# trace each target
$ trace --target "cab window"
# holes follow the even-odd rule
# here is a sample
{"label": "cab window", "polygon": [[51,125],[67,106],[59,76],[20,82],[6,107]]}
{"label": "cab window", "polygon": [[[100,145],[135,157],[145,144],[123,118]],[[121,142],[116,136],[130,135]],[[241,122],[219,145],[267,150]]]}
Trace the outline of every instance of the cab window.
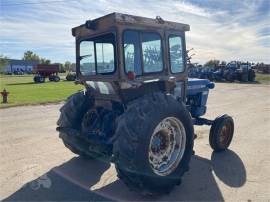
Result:
{"label": "cab window", "polygon": [[162,55],[161,40],[160,36],[158,34],[152,33],[143,33],[142,36],[142,50],[143,56],[144,72],[148,73],[153,72],[158,72],[162,71],[163,67]]}
{"label": "cab window", "polygon": [[133,31],[129,30],[124,32],[123,39],[124,59],[125,69],[126,73],[130,71],[134,71],[138,77],[144,73],[150,73],[159,72],[163,70],[163,66],[162,47],[160,35],[156,33],[152,33],[137,31]]}
{"label": "cab window", "polygon": [[82,41],[80,44],[80,70],[83,75],[91,75],[95,74],[95,61],[94,46],[94,42],[92,41]]}
{"label": "cab window", "polygon": [[183,51],[182,40],[180,36],[170,36],[169,39],[169,50],[170,64],[170,68],[172,73],[180,73],[184,71],[184,64]]}
{"label": "cab window", "polygon": [[114,35],[112,34],[106,34],[108,35],[104,35],[91,39],[84,40],[80,42],[80,52],[79,56],[80,64],[80,71],[82,75],[87,75],[85,76],[100,74],[109,74],[114,72],[115,70],[115,63],[114,42]]}
{"label": "cab window", "polygon": [[136,73],[136,75],[141,75],[142,73],[142,63],[141,59],[140,42],[140,37],[139,32],[135,31],[125,31],[124,36],[124,51],[125,69],[126,73],[130,71],[132,71]]}

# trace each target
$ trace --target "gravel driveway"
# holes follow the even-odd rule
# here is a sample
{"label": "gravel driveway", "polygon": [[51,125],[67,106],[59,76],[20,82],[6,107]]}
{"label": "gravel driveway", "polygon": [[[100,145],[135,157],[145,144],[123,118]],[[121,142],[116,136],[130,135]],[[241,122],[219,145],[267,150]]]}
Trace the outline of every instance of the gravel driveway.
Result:
{"label": "gravel driveway", "polygon": [[71,201],[88,200],[125,200],[178,201],[182,200],[189,201],[219,201],[228,200],[233,201],[264,200],[270,200],[270,90],[270,86],[265,85],[232,83],[230,84],[217,84],[215,89],[210,92],[207,117],[212,118],[225,113],[233,116],[235,123],[235,136],[229,151],[218,154],[213,153],[208,142],[209,126],[196,127],[197,138],[195,142],[195,154],[192,159],[190,171],[183,178],[182,185],[173,190],[169,195],[155,198],[151,197],[143,197],[136,193],[130,192],[126,186],[117,178],[113,165],[103,162],[82,159],[73,154],[64,147],[55,130],[61,104],[18,107],[0,110],[0,198],[5,201],[16,200],[30,201],[59,200]]}

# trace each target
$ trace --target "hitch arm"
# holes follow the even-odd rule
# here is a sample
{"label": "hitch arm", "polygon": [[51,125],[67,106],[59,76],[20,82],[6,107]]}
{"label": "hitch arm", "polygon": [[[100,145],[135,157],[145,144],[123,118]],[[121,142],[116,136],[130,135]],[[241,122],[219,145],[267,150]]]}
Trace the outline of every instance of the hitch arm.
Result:
{"label": "hitch arm", "polygon": [[196,125],[212,125],[213,123],[213,121],[205,118],[201,118],[197,117],[199,118],[194,118],[193,120],[193,124]]}

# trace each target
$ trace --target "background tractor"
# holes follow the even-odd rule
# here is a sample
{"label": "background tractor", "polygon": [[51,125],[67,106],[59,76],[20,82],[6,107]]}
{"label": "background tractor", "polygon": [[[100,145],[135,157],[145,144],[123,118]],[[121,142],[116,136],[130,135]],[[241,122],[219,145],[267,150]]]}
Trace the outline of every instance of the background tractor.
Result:
{"label": "background tractor", "polygon": [[237,80],[241,82],[254,82],[256,76],[255,71],[251,68],[251,64],[249,62],[243,63],[245,62],[232,61],[226,65],[222,64],[218,65],[214,67],[197,67],[193,65],[188,65],[190,66],[188,75],[190,78],[194,78],[207,79],[211,81],[226,81],[233,82]]}
{"label": "background tractor", "polygon": [[153,19],[116,13],[112,13],[97,19],[85,21],[86,23],[72,29],[72,33],[76,40],[76,72],[78,81],[85,86],[85,90],[77,93],[69,97],[65,105],[60,109],[61,113],[58,123],[57,130],[66,147],[76,154],[86,157],[108,160],[114,163],[119,178],[131,189],[142,193],[157,194],[169,193],[175,185],[180,185],[182,176],[189,168],[189,163],[193,153],[194,133],[194,125],[211,125],[209,138],[210,144],[214,151],[219,152],[227,149],[232,140],[234,128],[233,119],[227,115],[221,115],[214,120],[210,120],[201,117],[206,113],[206,106],[209,89],[214,88],[214,84],[206,79],[187,79],[185,33],[190,30],[189,25],[166,21],[159,17]]}
{"label": "background tractor", "polygon": [[241,82],[254,82],[256,77],[255,72],[251,67],[251,64],[248,62],[231,61],[226,66],[224,70],[223,76],[225,79],[226,80],[232,82],[236,80],[240,81]]}

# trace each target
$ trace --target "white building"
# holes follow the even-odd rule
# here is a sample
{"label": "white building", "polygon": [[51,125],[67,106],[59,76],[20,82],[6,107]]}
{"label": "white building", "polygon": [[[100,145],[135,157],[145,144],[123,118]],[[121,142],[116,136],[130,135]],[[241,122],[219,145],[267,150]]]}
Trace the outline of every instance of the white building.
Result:
{"label": "white building", "polygon": [[18,72],[32,72],[34,66],[38,64],[38,62],[37,61],[33,61],[23,60],[10,59],[8,64],[5,68],[5,72],[13,72],[11,73]]}

